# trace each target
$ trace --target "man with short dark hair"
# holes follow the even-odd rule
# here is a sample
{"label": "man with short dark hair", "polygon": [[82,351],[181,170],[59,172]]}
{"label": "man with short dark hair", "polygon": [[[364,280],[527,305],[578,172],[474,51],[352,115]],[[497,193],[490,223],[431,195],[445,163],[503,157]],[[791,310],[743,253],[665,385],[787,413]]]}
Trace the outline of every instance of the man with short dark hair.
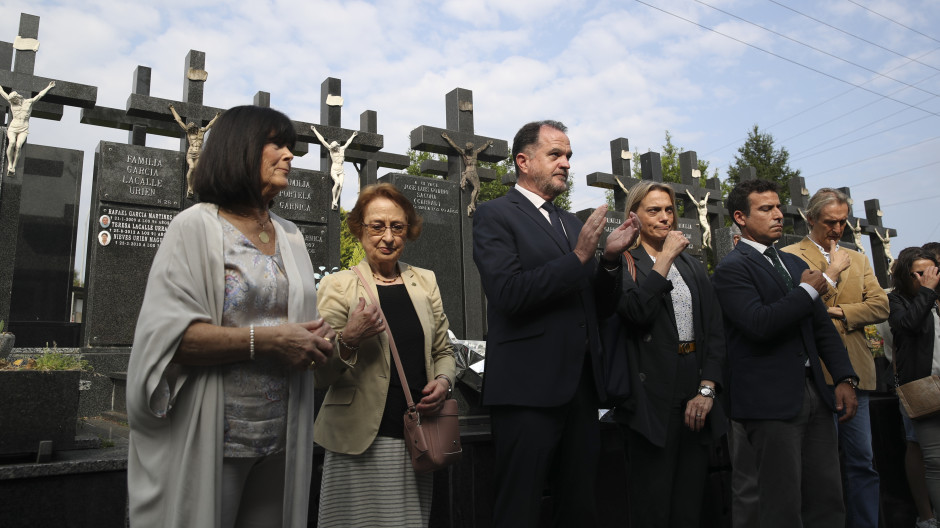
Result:
{"label": "man with short dark hair", "polygon": [[597,315],[613,313],[620,290],[620,255],[636,238],[638,221],[634,215],[608,235],[600,266],[594,256],[606,219],[607,206],[598,207],[583,225],[574,214],[556,208],[552,201],[568,188],[571,149],[564,125],[553,120],[526,124],[515,136],[512,151],[518,182],[505,196],[479,204],[473,218],[473,254],[487,298],[488,333],[483,403],[490,407],[495,463],[496,498],[494,505],[494,527],[537,527],[545,483],[552,485],[555,527],[596,526],[594,483],[600,445],[597,407],[604,394]]}
{"label": "man with short dark hair", "polygon": [[[857,390],[858,409],[855,419],[838,424],[838,434],[844,460],[846,493],[846,515],[849,526],[860,528],[877,528],[879,519],[879,476],[874,464],[868,394],[876,388],[875,366],[865,334],[865,326],[885,321],[890,313],[887,295],[879,284],[867,259],[863,254],[839,246],[849,215],[849,197],[837,189],[823,188],[816,192],[809,202],[806,215],[811,231],[803,240],[782,249],[801,258],[809,267],[822,272],[828,286],[821,294],[831,320],[847,349],[852,366],[859,378]],[[834,383],[824,363],[823,372],[829,385]]]}
{"label": "man with short dark hair", "polygon": [[[845,519],[833,411],[844,411],[841,422],[853,418],[857,405],[854,388],[858,381],[842,343],[818,295],[829,287],[819,270],[810,270],[799,257],[778,253],[772,246],[783,234],[783,216],[776,183],[764,180],[750,180],[737,184],[727,199],[729,213],[741,230],[743,238],[718,266],[712,279],[724,317],[729,364],[728,388],[731,404],[731,417],[743,424],[756,457],[761,528],[805,526],[824,528],[843,527]],[[836,384],[835,391],[825,382],[820,359],[824,360]]]}

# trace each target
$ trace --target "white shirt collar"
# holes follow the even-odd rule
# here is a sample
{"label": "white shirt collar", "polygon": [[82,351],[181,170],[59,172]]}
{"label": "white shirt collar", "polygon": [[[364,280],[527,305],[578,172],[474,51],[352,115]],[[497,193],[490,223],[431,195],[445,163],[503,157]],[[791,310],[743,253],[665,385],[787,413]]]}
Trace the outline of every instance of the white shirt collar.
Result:
{"label": "white shirt collar", "polygon": [[536,208],[540,209],[542,205],[547,201],[535,193],[516,184],[515,188],[518,191],[532,203]]}
{"label": "white shirt collar", "polygon": [[746,243],[756,249],[759,253],[763,254],[767,248],[773,246],[766,246],[758,242],[742,237],[739,242]]}

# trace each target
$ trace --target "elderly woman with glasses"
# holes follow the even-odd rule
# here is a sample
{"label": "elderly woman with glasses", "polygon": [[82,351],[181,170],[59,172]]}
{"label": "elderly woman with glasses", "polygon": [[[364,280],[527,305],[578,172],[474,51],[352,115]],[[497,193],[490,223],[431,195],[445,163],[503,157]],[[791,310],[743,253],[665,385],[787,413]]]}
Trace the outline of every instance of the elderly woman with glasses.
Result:
{"label": "elderly woman with glasses", "polygon": [[[447,333],[449,326],[434,273],[399,261],[407,239],[414,240],[420,235],[422,222],[410,201],[391,184],[385,183],[364,187],[346,221],[352,233],[360,240],[366,257],[356,266],[365,279],[364,283],[351,269],[324,277],[319,288],[318,307],[321,315],[337,332],[338,351],[316,374],[318,387],[330,386],[316,420],[315,441],[326,449],[321,489],[318,527],[374,526],[426,527],[429,520],[433,474],[416,475],[404,442],[403,415],[407,406],[400,380],[395,370],[385,330],[393,334],[412,396],[420,413],[438,411],[451,391],[455,374],[455,364]],[[366,289],[376,293],[387,320],[383,320]]]}

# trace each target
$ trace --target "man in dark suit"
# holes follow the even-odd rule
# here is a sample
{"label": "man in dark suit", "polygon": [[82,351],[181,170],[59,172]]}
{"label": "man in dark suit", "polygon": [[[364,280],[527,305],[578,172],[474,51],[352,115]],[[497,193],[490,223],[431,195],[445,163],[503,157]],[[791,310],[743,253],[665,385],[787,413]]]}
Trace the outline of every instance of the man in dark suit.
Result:
{"label": "man in dark suit", "polygon": [[[811,270],[800,258],[774,250],[773,245],[782,235],[783,221],[776,183],[764,180],[748,180],[737,185],[727,198],[728,211],[742,232],[742,240],[720,263],[712,279],[724,317],[730,371],[728,380],[732,418],[744,424],[748,441],[755,452],[759,486],[760,527],[836,527],[845,525],[845,511],[843,506],[834,411],[843,411],[840,421],[852,419],[858,407],[854,388],[858,381],[844,346],[819,296],[828,286],[820,270]],[[819,358],[824,360],[836,384],[834,389],[826,384]]]}
{"label": "man in dark suit", "polygon": [[554,525],[559,526],[595,526],[594,484],[599,448],[598,403],[603,397],[597,312],[612,313],[619,293],[620,255],[635,239],[636,229],[633,217],[609,234],[600,266],[594,256],[606,219],[607,206],[598,207],[583,225],[572,213],[556,209],[551,201],[568,188],[569,159],[572,153],[564,125],[553,120],[526,124],[515,136],[512,150],[518,182],[505,196],[480,204],[473,218],[474,257],[488,301],[488,330],[483,402],[490,407],[495,459],[496,495],[494,527],[534,527],[538,523],[542,491],[548,481],[555,497]]}

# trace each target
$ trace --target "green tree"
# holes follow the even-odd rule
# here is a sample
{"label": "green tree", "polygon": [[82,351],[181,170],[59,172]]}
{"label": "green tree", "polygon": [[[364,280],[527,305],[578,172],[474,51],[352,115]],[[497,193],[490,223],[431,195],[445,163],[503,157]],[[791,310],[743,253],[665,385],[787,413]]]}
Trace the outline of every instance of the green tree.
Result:
{"label": "green tree", "polygon": [[780,197],[782,203],[790,203],[789,183],[792,178],[800,176],[800,170],[791,169],[788,162],[789,153],[785,147],[775,148],[773,136],[769,133],[761,132],[755,123],[745,142],[739,149],[733,163],[727,168],[728,179],[721,184],[724,197],[740,181],[739,176],[741,170],[745,167],[755,167],[757,178],[775,181],[780,187]]}
{"label": "green tree", "polygon": [[360,262],[364,256],[364,250],[358,239],[353,235],[348,226],[347,220],[348,212],[342,208],[340,209],[341,221],[340,244],[341,269],[349,269]]}

